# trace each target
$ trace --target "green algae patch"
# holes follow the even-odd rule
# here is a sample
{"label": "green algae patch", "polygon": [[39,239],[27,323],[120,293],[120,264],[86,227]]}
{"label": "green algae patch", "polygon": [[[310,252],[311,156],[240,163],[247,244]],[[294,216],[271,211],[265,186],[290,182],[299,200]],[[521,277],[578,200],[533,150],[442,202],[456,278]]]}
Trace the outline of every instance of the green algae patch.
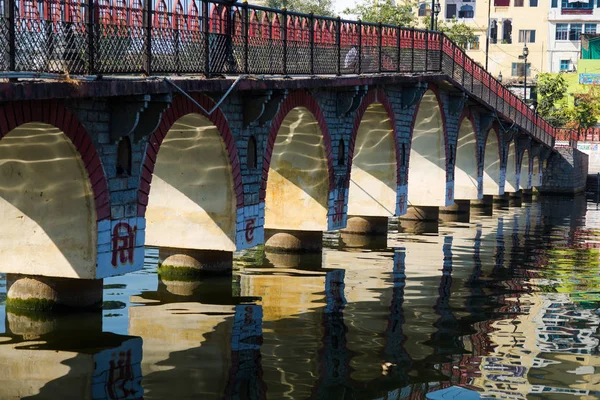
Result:
{"label": "green algae patch", "polygon": [[50,311],[56,308],[56,303],[54,300],[46,299],[32,298],[26,299],[12,298],[8,297],[6,300],[6,306],[7,310],[17,310],[40,311]]}
{"label": "green algae patch", "polygon": [[206,272],[195,268],[185,267],[181,267],[161,264],[158,268],[158,274],[162,280],[171,281],[177,281],[192,282],[197,281],[200,277],[208,275]]}

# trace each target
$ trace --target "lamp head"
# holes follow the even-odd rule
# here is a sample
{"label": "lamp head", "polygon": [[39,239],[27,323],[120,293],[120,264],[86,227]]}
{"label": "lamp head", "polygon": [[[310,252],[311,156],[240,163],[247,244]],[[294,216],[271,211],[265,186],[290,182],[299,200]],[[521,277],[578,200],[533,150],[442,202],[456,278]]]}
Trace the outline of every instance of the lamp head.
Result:
{"label": "lamp head", "polygon": [[523,50],[523,55],[525,58],[528,57],[529,53],[529,50],[525,43]]}

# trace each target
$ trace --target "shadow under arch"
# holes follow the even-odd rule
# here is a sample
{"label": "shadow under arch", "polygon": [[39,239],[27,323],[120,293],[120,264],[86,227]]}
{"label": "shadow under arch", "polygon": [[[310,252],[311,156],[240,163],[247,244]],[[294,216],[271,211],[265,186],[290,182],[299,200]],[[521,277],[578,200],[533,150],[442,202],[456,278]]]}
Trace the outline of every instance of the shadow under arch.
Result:
{"label": "shadow under arch", "polygon": [[[223,113],[218,109],[208,116],[187,98],[177,97],[165,114],[160,126],[149,139],[140,184],[138,214],[147,218],[146,244],[165,247],[205,250],[236,251],[236,237],[237,209],[243,208],[244,203],[239,160],[233,137]],[[193,98],[206,109],[214,107],[213,101],[205,96],[194,94]],[[150,182],[154,183],[150,197]]]}
{"label": "shadow under arch", "polygon": [[441,106],[442,102],[435,88],[430,85],[429,89],[425,92],[416,108],[413,119],[411,134],[410,155],[408,163],[408,196],[409,204],[419,206],[432,206],[441,207],[446,206],[447,166],[447,135],[445,117]]}
{"label": "shadow under arch", "polygon": [[328,230],[327,222],[329,191],[334,187],[332,152],[331,140],[324,116],[315,99],[305,92],[299,90],[286,98],[272,124],[263,162],[262,188],[260,194],[260,201],[265,203],[265,229],[316,231]]}
{"label": "shadow under arch", "polygon": [[505,188],[505,192],[509,193],[513,193],[518,191],[519,187],[518,178],[518,160],[516,152],[516,144],[513,139],[508,145],[507,148],[506,169]]}
{"label": "shadow under arch", "polygon": [[483,191],[484,195],[500,195],[502,183],[501,180],[501,160],[502,160],[499,134],[497,126],[494,126],[487,131],[484,152],[483,181]]}
{"label": "shadow under arch", "polygon": [[465,110],[459,121],[459,128],[456,155],[455,178],[454,198],[461,200],[473,200],[478,198],[479,159],[479,154],[478,150],[479,146],[476,130],[476,124],[470,111]]}
{"label": "shadow under arch", "polygon": [[532,176],[531,185],[532,187],[541,185],[541,173],[540,158],[539,156],[535,156],[532,160]]}
{"label": "shadow under arch", "polygon": [[98,223],[111,217],[108,188],[100,159],[90,137],[76,117],[59,101],[44,102],[16,102],[0,106],[0,213],[3,218],[3,228],[0,232],[0,271],[7,273],[26,274],[86,279],[95,279],[97,274]]}
{"label": "shadow under arch", "polygon": [[521,189],[530,189],[532,186],[532,176],[531,172],[532,170],[530,162],[531,162],[530,157],[529,150],[525,149],[522,155],[520,170],[519,172],[520,176],[519,180]]}
{"label": "shadow under arch", "polygon": [[349,145],[348,158],[348,181],[347,185],[349,189],[348,202],[348,215],[375,216],[392,216],[396,213],[397,189],[400,185],[399,156],[395,117],[389,101],[383,90],[377,89],[369,92],[362,101],[355,117],[352,138]]}

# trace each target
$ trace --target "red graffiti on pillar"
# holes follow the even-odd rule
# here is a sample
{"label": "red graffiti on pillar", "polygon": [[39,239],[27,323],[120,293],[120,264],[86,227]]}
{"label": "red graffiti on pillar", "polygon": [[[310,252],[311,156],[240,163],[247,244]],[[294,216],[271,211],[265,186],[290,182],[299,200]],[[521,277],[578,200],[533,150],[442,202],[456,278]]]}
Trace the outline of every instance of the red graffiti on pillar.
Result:
{"label": "red graffiti on pillar", "polygon": [[134,261],[135,238],[137,230],[137,226],[131,227],[127,222],[121,222],[116,224],[112,233],[112,264],[114,268],[118,265],[127,263],[132,264]]}
{"label": "red graffiti on pillar", "polygon": [[135,379],[133,372],[131,358],[133,357],[130,349],[126,353],[122,351],[118,353],[118,359],[115,363],[115,354],[113,354],[113,358],[109,363],[110,367],[106,384],[107,394],[110,399],[123,399],[135,394],[137,392],[133,387],[133,383]]}
{"label": "red graffiti on pillar", "polygon": [[253,218],[246,221],[245,234],[245,238],[247,243],[252,243],[254,239],[254,234],[256,218]]}
{"label": "red graffiti on pillar", "polygon": [[402,194],[401,196],[400,194],[399,205],[399,213],[400,215],[404,214],[405,210],[405,200],[406,198],[404,194]]}

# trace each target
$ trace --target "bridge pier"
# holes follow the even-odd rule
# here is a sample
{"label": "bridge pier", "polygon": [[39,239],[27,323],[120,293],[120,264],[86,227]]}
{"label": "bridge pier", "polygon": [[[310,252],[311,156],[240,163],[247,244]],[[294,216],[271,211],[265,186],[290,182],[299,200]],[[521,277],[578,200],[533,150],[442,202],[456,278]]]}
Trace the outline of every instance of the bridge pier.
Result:
{"label": "bridge pier", "polygon": [[439,220],[446,222],[468,222],[470,217],[470,200],[459,200],[455,199],[453,204],[449,206],[439,208]]}
{"label": "bridge pier", "polygon": [[523,203],[531,203],[533,199],[533,189],[522,189],[521,191],[522,195],[522,199]]}
{"label": "bridge pier", "polygon": [[522,195],[521,191],[516,191],[518,192],[509,193],[509,206],[512,207],[521,207],[522,203]]}
{"label": "bridge pier", "polygon": [[477,210],[475,214],[482,215],[486,215],[491,216],[493,212],[493,195],[485,195],[479,200],[471,200],[470,204],[471,208]]}
{"label": "bridge pier", "polygon": [[77,279],[14,274],[7,274],[7,296],[6,305],[8,310],[45,311],[50,311],[62,308],[92,309],[101,307],[103,283],[101,279],[94,280],[86,279]]}
{"label": "bridge pier", "polygon": [[493,198],[493,208],[496,209],[500,209],[504,208],[509,207],[509,197],[510,197],[508,193],[504,193],[503,195],[494,195]]}
{"label": "bridge pier", "polygon": [[436,233],[438,229],[439,214],[439,207],[431,206],[409,206],[405,215],[399,217],[403,231],[414,233]]}
{"label": "bridge pier", "polygon": [[159,250],[159,259],[162,260],[159,266],[159,271],[161,278],[165,278],[171,280],[178,280],[169,278],[198,276],[204,274],[226,274],[231,272],[233,261],[233,252],[212,250],[203,250],[168,248],[166,247]]}
{"label": "bridge pier", "polygon": [[273,252],[296,253],[308,253],[321,252],[323,244],[323,233],[319,231],[282,230],[270,229],[265,229],[265,249]]}

